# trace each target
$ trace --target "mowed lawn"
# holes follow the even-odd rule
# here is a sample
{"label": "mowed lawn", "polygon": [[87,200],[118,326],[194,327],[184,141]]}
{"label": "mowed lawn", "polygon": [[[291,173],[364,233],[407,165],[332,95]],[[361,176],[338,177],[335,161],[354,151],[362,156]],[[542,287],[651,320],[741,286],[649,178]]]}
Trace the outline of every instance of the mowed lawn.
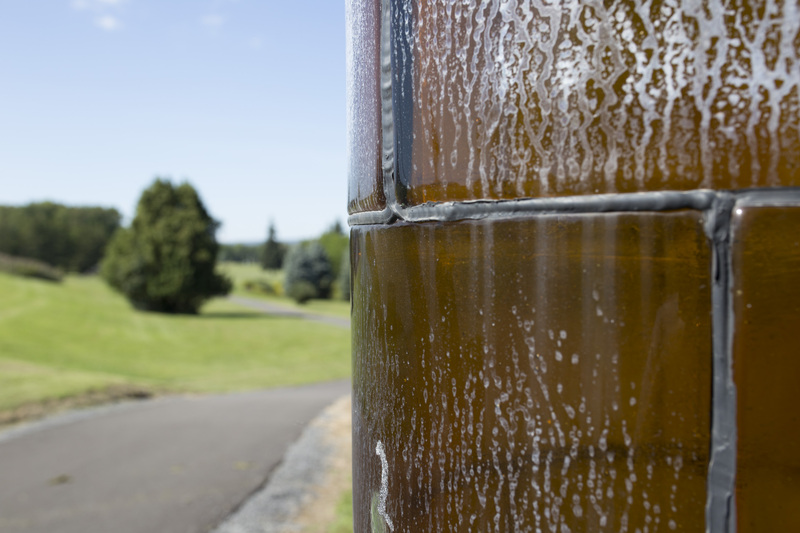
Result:
{"label": "mowed lawn", "polygon": [[73,395],[111,385],[128,384],[159,392],[216,392],[272,387],[348,377],[350,369],[350,333],[346,329],[296,319],[264,315],[219,299],[206,304],[199,316],[174,316],[134,311],[124,298],[110,290],[99,278],[69,276],[60,284],[15,277],[0,272],[0,410],[27,403]]}
{"label": "mowed lawn", "polygon": [[301,305],[288,298],[280,297],[249,292],[244,289],[244,282],[260,280],[270,283],[278,282],[282,285],[284,277],[283,272],[278,270],[263,270],[258,264],[250,263],[242,263],[226,262],[220,264],[220,271],[230,277],[234,283],[233,293],[237,295],[261,299],[302,311],[340,317],[350,317],[350,302],[342,300],[313,300]]}

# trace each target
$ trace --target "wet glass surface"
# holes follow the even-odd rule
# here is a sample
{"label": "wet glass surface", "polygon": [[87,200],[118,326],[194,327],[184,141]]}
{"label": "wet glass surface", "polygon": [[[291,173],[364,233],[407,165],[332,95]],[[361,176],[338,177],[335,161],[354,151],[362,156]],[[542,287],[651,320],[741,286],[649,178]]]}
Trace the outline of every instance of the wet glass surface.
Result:
{"label": "wet glass surface", "polygon": [[735,211],[732,249],[734,330],[733,335],[734,380],[737,386],[737,422],[738,426],[736,488],[738,533],[800,531],[800,384],[800,343],[797,338],[800,327],[800,205],[793,207],[742,207]]}
{"label": "wet glass surface", "polygon": [[552,2],[521,0],[495,1],[399,0],[393,18],[395,33],[395,65],[409,65],[395,77],[396,92],[403,89],[394,112],[408,110],[413,119],[397,126],[410,130],[397,149],[398,175],[408,190],[397,195],[410,204],[446,200],[499,199],[705,188],[800,186],[800,6],[795,2],[764,0],[759,2],[685,1]]}
{"label": "wet glass surface", "polygon": [[346,0],[347,31],[347,80],[348,184],[348,213],[376,210],[380,212],[385,206],[381,165],[381,150],[380,53],[380,0]]}
{"label": "wet glass surface", "polygon": [[353,299],[353,398],[355,531],[645,531],[704,531],[711,392],[711,259],[700,212],[543,216],[506,220],[355,227],[352,231]]}

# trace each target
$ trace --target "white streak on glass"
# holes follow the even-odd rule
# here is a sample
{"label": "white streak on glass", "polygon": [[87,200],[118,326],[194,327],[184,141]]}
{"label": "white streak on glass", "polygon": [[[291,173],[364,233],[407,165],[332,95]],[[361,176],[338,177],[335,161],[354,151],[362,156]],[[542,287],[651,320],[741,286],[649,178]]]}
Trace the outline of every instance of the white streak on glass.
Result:
{"label": "white streak on glass", "polygon": [[380,456],[381,464],[381,482],[379,502],[378,507],[378,511],[380,515],[385,521],[391,531],[394,531],[393,523],[386,510],[386,502],[388,495],[388,461],[387,461],[383,445],[381,441],[377,441],[376,448],[376,455]]}

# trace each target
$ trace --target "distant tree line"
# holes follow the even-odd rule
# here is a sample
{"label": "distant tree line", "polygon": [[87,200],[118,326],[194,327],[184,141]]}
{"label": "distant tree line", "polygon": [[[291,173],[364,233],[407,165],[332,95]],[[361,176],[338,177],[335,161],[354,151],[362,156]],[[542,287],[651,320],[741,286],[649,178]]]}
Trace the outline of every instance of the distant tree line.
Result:
{"label": "distant tree line", "polygon": [[31,204],[24,206],[0,206],[0,252],[12,256],[37,260],[66,271],[79,272],[87,272],[97,267],[103,256],[105,248],[111,237],[120,225],[121,216],[116,209],[97,207],[72,207],[49,202]]}
{"label": "distant tree line", "polygon": [[258,244],[254,245],[240,244],[220,244],[218,261],[228,262],[247,263],[260,263],[262,252],[262,245]]}
{"label": "distant tree line", "polygon": [[290,245],[278,240],[274,224],[269,224],[267,240],[259,245],[238,244],[220,245],[215,238],[219,223],[210,216],[195,189],[188,183],[174,185],[169,179],[158,179],[142,193],[134,219],[129,227],[120,228],[121,216],[117,210],[99,207],[70,207],[50,202],[34,203],[24,206],[0,206],[0,271],[60,281],[63,271],[82,273],[98,269],[107,282],[139,309],[172,313],[196,313],[204,302],[212,297],[227,294],[231,289],[231,281],[215,271],[216,260],[255,263],[268,270],[283,270],[283,287],[273,288],[274,294],[283,293],[302,303],[310,299],[349,298],[350,284],[349,239],[338,221],[318,238]]}
{"label": "distant tree line", "polygon": [[279,242],[276,237],[276,232],[274,224],[270,224],[268,231],[268,238],[266,242],[262,244],[220,244],[219,260],[225,262],[252,263],[259,263],[264,270],[278,270],[282,268],[285,257],[289,247],[286,243]]}

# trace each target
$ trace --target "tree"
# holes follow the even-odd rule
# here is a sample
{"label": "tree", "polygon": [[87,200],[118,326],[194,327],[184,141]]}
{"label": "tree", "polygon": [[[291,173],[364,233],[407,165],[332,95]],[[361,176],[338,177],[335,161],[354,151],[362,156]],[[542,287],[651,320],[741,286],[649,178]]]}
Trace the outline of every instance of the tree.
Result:
{"label": "tree", "polygon": [[286,293],[300,303],[312,298],[329,298],[334,278],[333,271],[330,260],[321,245],[317,242],[297,245],[290,250],[284,265],[285,275],[284,288]]}
{"label": "tree", "polygon": [[218,259],[221,262],[256,263],[260,261],[263,247],[261,245],[233,244],[221,244]]}
{"label": "tree", "polygon": [[334,278],[339,279],[342,262],[342,257],[348,253],[349,247],[349,237],[345,234],[339,221],[336,221],[327,231],[320,236],[319,241],[321,245],[324,249],[332,265]]}
{"label": "tree", "polygon": [[215,235],[219,223],[211,218],[194,188],[188,182],[177,186],[166,180],[157,179],[141,196],[131,227],[118,230],[109,244],[101,270],[103,276],[111,286],[123,293],[136,308],[158,312],[195,314],[206,300],[214,296],[227,294],[231,288],[230,280],[216,273],[215,268],[219,247]]}
{"label": "tree", "polygon": [[264,245],[262,253],[261,262],[263,269],[280,269],[283,265],[286,250],[284,245],[277,241],[274,223],[270,223],[268,234],[268,238]]}
{"label": "tree", "polygon": [[119,226],[120,214],[114,209],[95,207],[72,207],[46,202],[17,207],[0,206],[0,253],[38,260],[67,271],[84,272],[94,269],[102,258],[105,247]]}

